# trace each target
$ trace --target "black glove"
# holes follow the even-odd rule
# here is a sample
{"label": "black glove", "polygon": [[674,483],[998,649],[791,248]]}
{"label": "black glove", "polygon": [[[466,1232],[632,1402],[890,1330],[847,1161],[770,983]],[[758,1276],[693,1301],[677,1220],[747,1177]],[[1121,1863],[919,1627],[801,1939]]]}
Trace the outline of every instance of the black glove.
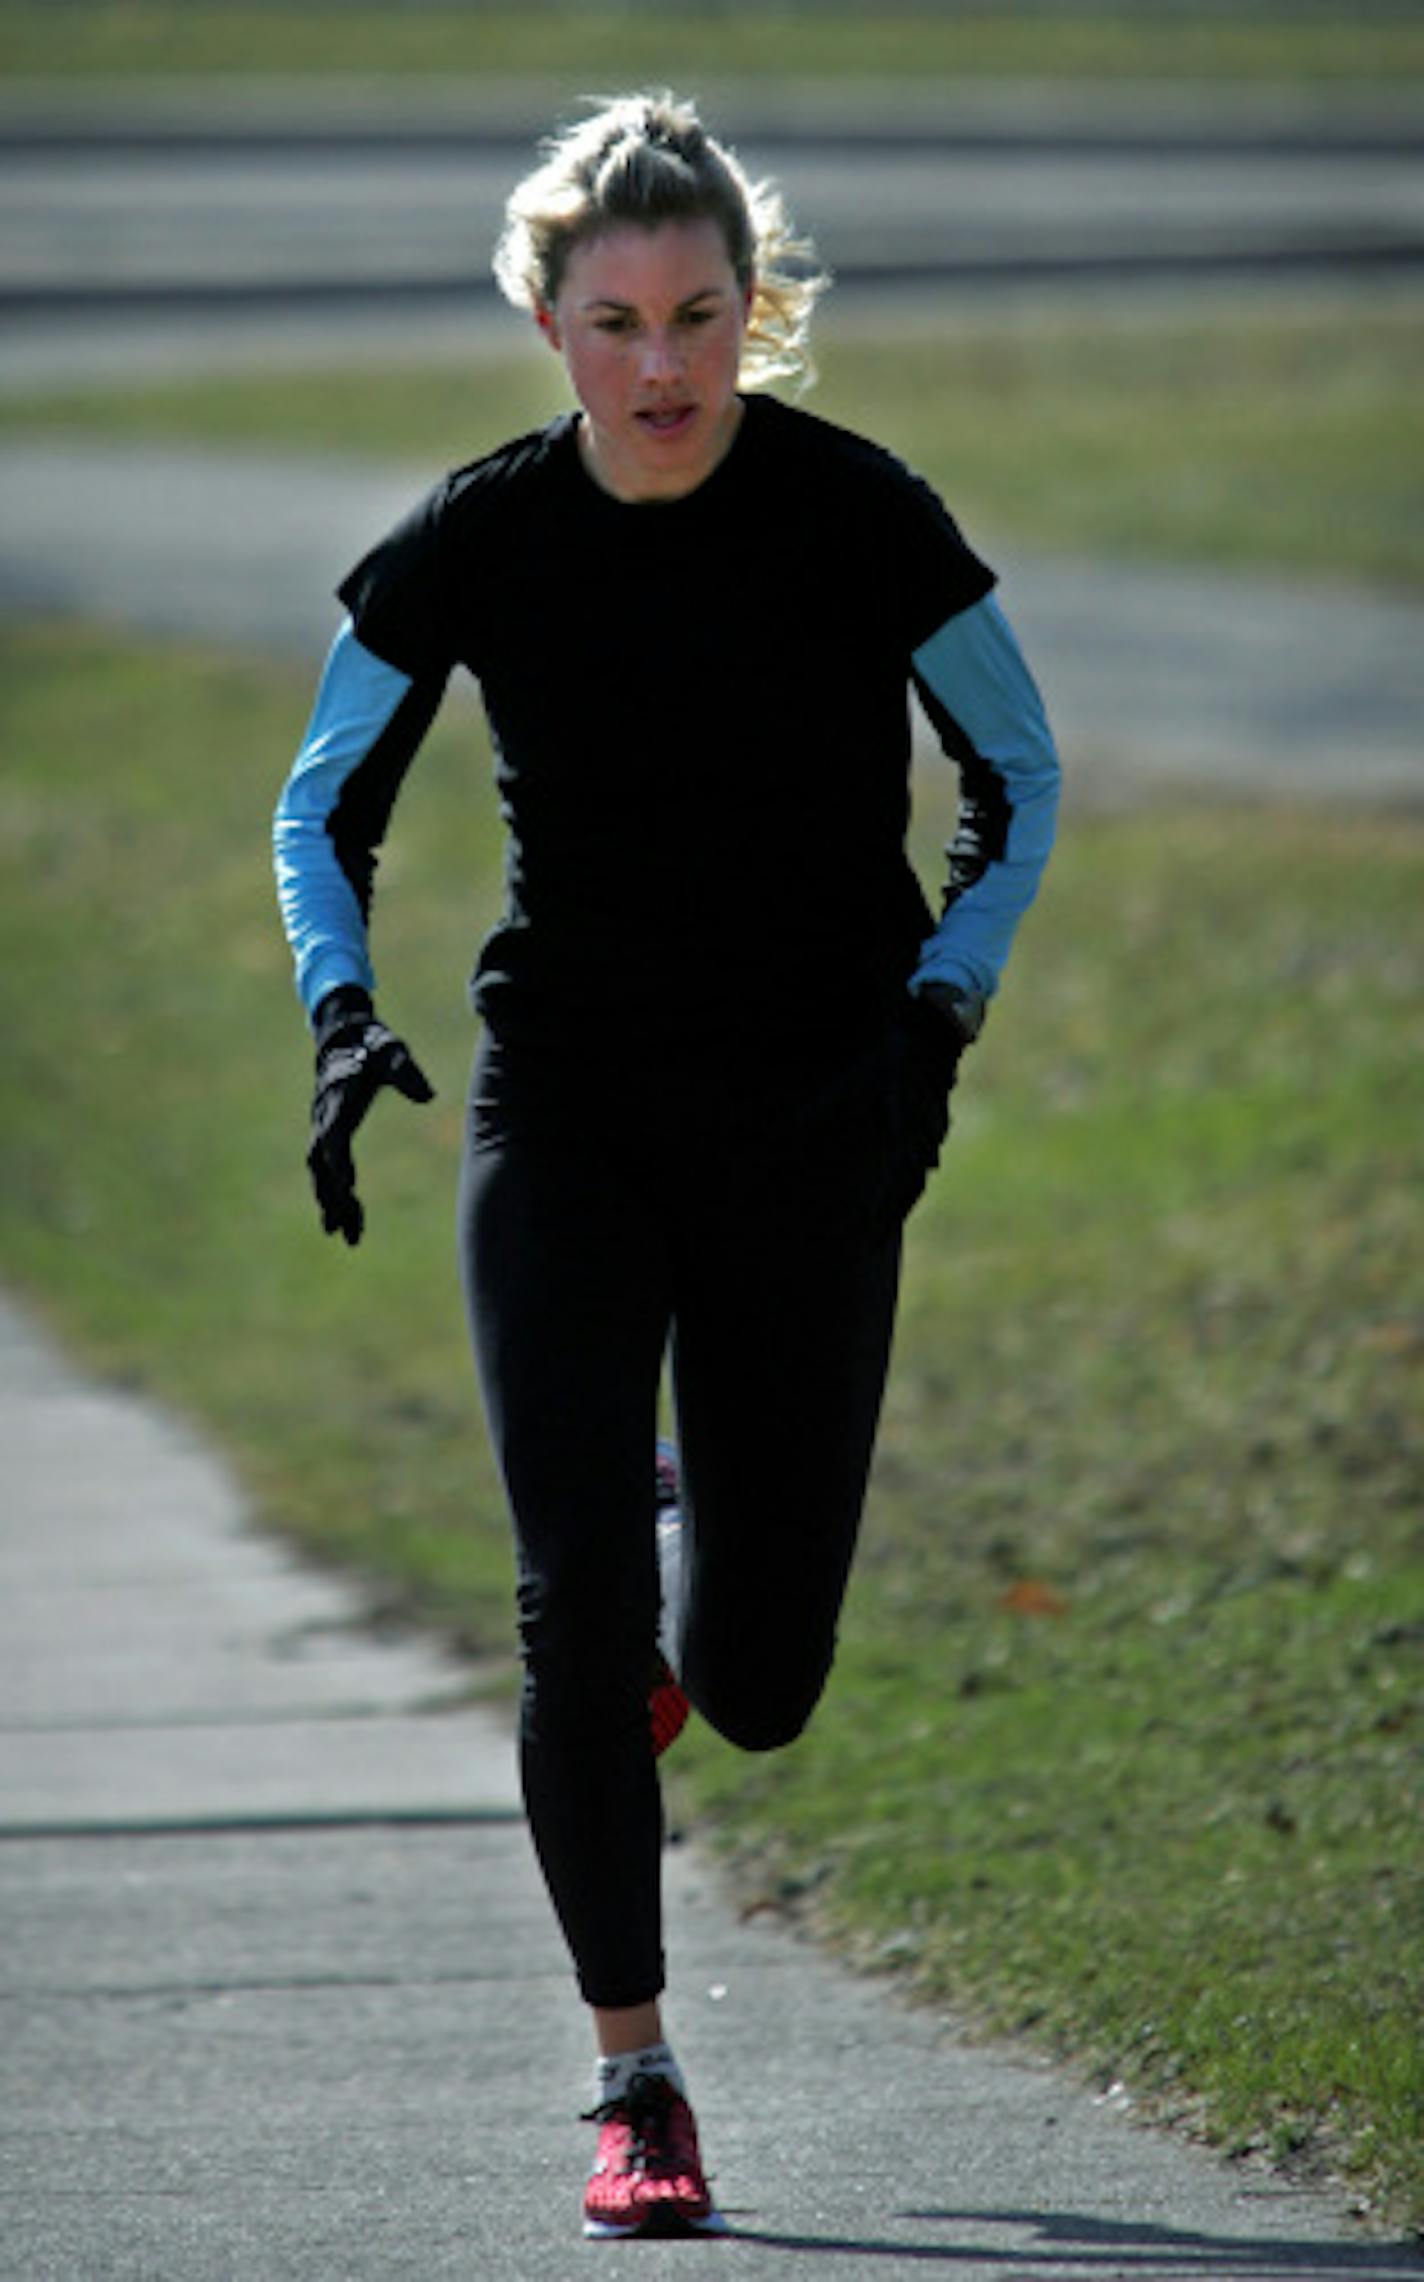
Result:
{"label": "black glove", "polygon": [[326,1234],[339,1232],[352,1247],[359,1242],[364,1224],[363,1208],[355,1192],[355,1170],[350,1144],[378,1091],[389,1085],[413,1102],[424,1103],[434,1098],[434,1090],[401,1039],[376,1019],[370,995],[356,986],[343,986],[325,995],[315,1013],[316,1067],[311,1136],[307,1162]]}
{"label": "black glove", "polygon": [[916,1203],[938,1159],[950,1126],[949,1102],[963,1051],[977,1033],[976,1015],[982,1021],[982,1009],[967,1005],[961,994],[935,984],[908,996],[896,1029],[893,1092],[893,1142],[891,1167],[878,1218],[886,1229],[899,1225]]}

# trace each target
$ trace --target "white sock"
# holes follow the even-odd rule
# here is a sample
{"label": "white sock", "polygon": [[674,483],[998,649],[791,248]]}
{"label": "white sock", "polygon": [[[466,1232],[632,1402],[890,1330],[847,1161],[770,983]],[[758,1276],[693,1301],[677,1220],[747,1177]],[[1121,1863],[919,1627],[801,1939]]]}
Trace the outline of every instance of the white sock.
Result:
{"label": "white sock", "polygon": [[596,2097],[599,2104],[624,2097],[634,2076],[642,2074],[666,2077],[678,2092],[685,2095],[684,2081],[670,2046],[661,2041],[631,2052],[599,2058],[595,2066]]}
{"label": "white sock", "polygon": [[675,1506],[664,1510],[657,1519],[657,1550],[660,1585],[659,1647],[670,1668],[677,1674],[683,1579],[682,1517],[679,1509]]}

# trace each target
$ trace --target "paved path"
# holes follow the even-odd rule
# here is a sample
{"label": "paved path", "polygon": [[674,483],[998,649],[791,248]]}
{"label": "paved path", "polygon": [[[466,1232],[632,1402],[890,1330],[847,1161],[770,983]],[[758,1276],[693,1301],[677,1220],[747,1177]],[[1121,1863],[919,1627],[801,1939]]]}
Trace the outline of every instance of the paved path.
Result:
{"label": "paved path", "polygon": [[694,2077],[732,2239],[711,2245],[583,2245],[576,2204],[588,2144],[584,2031],[516,1813],[509,1741],[497,1718],[462,1702],[460,1673],[429,1648],[370,1639],[347,1592],[254,1533],[229,1480],[187,1432],[133,1400],[84,1379],[10,1305],[0,1301],[0,1447],[5,1451],[0,1626],[0,2275],[7,2282],[558,2282],[578,2273],[658,2279],[686,2272],[883,2282],[941,2272],[959,2282],[1304,2282],[1309,2276],[1399,2282],[1424,2274],[1414,2249],[1367,2240],[1338,2204],[1139,2128],[1120,2102],[1100,2101],[1038,2066],[962,2047],[933,2015],[903,2011],[774,1929],[739,1923],[687,1848],[669,1854],[675,2034]]}
{"label": "paved path", "polygon": [[[1003,594],[1039,674],[1077,787],[1119,794],[1182,783],[1229,795],[1419,801],[1424,795],[1424,647],[1418,603],[1248,576],[1042,557],[1012,551]],[[335,624],[332,584],[421,490],[426,474],[374,464],[144,446],[0,444],[0,610],[53,609],[169,632],[201,632],[317,660]]]}

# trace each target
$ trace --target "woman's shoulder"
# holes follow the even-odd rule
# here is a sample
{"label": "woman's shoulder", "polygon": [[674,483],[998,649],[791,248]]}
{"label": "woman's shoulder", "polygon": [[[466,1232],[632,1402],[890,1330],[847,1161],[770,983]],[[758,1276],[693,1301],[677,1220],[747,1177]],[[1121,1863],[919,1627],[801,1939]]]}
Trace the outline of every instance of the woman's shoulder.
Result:
{"label": "woman's shoulder", "polygon": [[452,469],[435,488],[430,500],[441,518],[452,516],[460,520],[496,508],[503,500],[521,495],[532,485],[561,478],[566,472],[574,449],[574,415],[565,412],[539,428],[509,439],[487,452]]}
{"label": "woman's shoulder", "polygon": [[893,584],[905,602],[916,646],[949,616],[982,598],[994,585],[994,573],[972,549],[938,490],[887,447],[858,432],[768,396],[755,417],[764,495],[818,545],[833,531],[839,558],[849,553]]}
{"label": "woman's shoulder", "polygon": [[454,469],[431,486],[343,580],[337,590],[355,617],[374,610],[381,599],[396,595],[439,593],[453,571],[465,575],[471,560],[496,560],[495,547],[510,526],[502,503],[526,502],[529,486],[567,457],[573,425],[567,414],[543,428],[515,438]]}
{"label": "woman's shoulder", "polygon": [[923,495],[930,487],[893,450],[861,432],[768,394],[748,399],[762,446],[770,454],[780,456],[789,467],[801,466],[818,483],[839,481],[847,495],[863,494],[868,500],[893,494]]}

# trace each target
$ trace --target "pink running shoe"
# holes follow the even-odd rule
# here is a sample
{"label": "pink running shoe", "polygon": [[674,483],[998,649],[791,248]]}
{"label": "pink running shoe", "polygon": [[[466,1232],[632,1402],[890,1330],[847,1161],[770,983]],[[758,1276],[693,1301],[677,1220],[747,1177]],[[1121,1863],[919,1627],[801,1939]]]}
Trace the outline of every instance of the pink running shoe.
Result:
{"label": "pink running shoe", "polygon": [[713,2203],[702,2168],[696,2123],[687,2100],[665,2075],[636,2074],[624,2094],[597,2107],[585,2119],[600,2124],[598,2151],[585,2195],[583,2234],[598,2239],[726,2232],[725,2224]]}
{"label": "pink running shoe", "polygon": [[655,1757],[660,1757],[680,1735],[690,1715],[690,1702],[663,1656],[658,1655],[655,1661],[653,1678],[649,1691],[649,1718]]}

